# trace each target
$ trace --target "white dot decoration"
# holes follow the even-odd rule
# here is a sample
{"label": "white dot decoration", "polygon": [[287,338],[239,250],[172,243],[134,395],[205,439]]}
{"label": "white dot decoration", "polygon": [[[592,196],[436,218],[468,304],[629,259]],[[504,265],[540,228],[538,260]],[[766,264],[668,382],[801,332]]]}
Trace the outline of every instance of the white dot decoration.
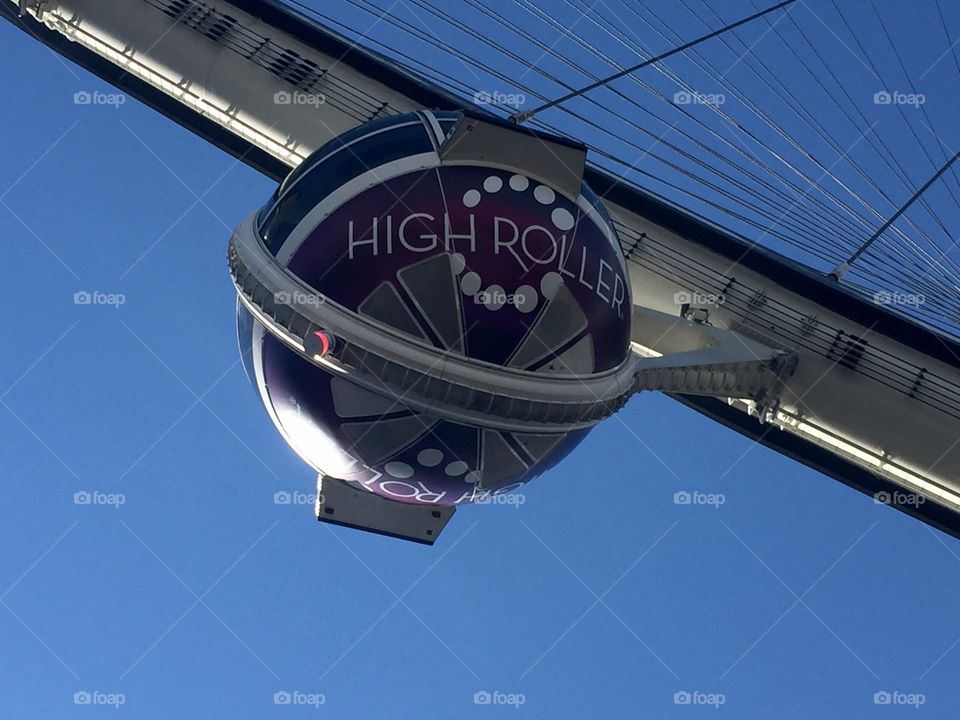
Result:
{"label": "white dot decoration", "polygon": [[483,185],[484,190],[489,193],[495,193],[500,191],[503,186],[503,182],[501,178],[497,176],[489,176],[484,180]]}
{"label": "white dot decoration", "polygon": [[412,477],[414,473],[414,469],[408,464],[403,462],[393,461],[386,464],[384,468],[387,474],[394,478],[401,479],[406,479]]}
{"label": "white dot decoration", "polygon": [[463,275],[460,281],[461,290],[464,294],[469,296],[476,295],[480,289],[481,285],[481,278],[476,272],[468,272]]}
{"label": "white dot decoration", "polygon": [[539,299],[536,289],[529,285],[523,285],[519,287],[514,295],[514,305],[519,312],[528,313],[532,312],[536,309]]}
{"label": "white dot decoration", "polygon": [[448,464],[445,468],[444,472],[449,476],[455,477],[464,474],[468,469],[467,463],[458,460]]}
{"label": "white dot decoration", "polygon": [[555,208],[551,214],[551,219],[556,227],[562,230],[568,230],[572,228],[574,224],[574,219],[572,214],[564,208]]}
{"label": "white dot decoration", "polygon": [[554,298],[559,288],[563,283],[563,278],[558,272],[547,272],[540,281],[540,291],[544,298],[549,300]]}
{"label": "white dot decoration", "polygon": [[479,471],[471,471],[465,475],[464,480],[468,483],[475,484],[480,482],[481,478]]}
{"label": "white dot decoration", "polygon": [[443,460],[443,453],[439,449],[429,448],[419,452],[417,456],[417,461],[425,467],[435,467]]}
{"label": "white dot decoration", "polygon": [[529,186],[529,181],[527,177],[516,174],[511,177],[509,181],[509,185],[512,190],[520,192],[526,190]]}
{"label": "white dot decoration", "polygon": [[454,274],[458,274],[465,269],[465,260],[464,256],[460,253],[455,253],[451,255],[451,266]]}
{"label": "white dot decoration", "polygon": [[544,205],[550,205],[555,201],[556,197],[554,190],[547,186],[543,185],[538,185],[534,191],[534,196],[537,201]]}
{"label": "white dot decoration", "polygon": [[506,300],[506,294],[503,287],[496,285],[491,285],[486,289],[482,295],[482,299],[485,306],[488,310],[496,311],[502,308]]}
{"label": "white dot decoration", "polygon": [[481,193],[477,190],[472,189],[466,192],[463,197],[463,204],[467,207],[472,208],[477,206],[481,199]]}

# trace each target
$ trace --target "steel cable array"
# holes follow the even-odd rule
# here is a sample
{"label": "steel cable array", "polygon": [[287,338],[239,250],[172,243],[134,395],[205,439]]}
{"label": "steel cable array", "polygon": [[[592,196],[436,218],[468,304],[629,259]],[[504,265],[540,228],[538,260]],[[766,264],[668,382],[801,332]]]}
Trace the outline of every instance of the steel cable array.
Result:
{"label": "steel cable array", "polygon": [[[870,21],[906,87],[915,88],[891,24],[871,3],[854,25],[847,16],[852,12],[824,0],[812,8],[763,17],[751,31],[740,28],[641,71],[537,115],[530,125],[578,137],[594,150],[593,162],[641,187],[825,273],[857,249],[935,169],[952,148],[935,134],[934,116],[923,104],[909,109],[894,102],[900,143],[883,142],[875,126],[889,127],[891,114],[871,123],[857,79],[845,79],[833,60],[840,44],[848,45],[879,90],[892,73],[879,65],[861,37]],[[680,32],[662,14],[636,2],[591,4],[582,0],[562,0],[576,21],[566,23],[552,4],[548,9],[529,0],[516,0],[509,11],[474,0],[409,0],[391,5],[370,0],[347,0],[340,8],[293,3],[321,22],[421,74],[466,99],[480,98],[506,117],[517,111],[503,99],[522,94],[529,104],[541,104],[621,69],[664,49],[738,17],[732,9],[724,19],[707,3],[679,0],[694,25]],[[960,322],[960,269],[954,245],[959,223],[956,169],[929,191],[858,259],[844,281],[866,296],[910,294],[916,301],[894,309],[956,336]],[[954,77],[960,77],[960,62],[949,42],[949,21],[937,4],[935,24],[943,46],[933,56],[952,55]],[[801,76],[817,90],[819,104],[800,99],[790,86]],[[708,82],[727,102],[701,102],[699,87]],[[913,120],[920,119],[940,151],[931,154]],[[755,0],[744,0],[743,14],[757,11]],[[789,73],[772,69],[789,58]],[[850,40],[841,39],[831,27],[848,31]],[[732,63],[719,72],[718,55]],[[858,65],[848,54],[843,70]],[[357,10],[371,23],[357,22]],[[911,139],[911,147],[901,147],[903,137]]]}

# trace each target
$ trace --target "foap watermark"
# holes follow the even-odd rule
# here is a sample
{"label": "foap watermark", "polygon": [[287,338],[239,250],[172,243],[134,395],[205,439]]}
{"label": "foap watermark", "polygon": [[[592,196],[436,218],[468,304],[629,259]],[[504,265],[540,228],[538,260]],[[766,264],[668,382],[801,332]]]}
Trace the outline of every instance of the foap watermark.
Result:
{"label": "foap watermark", "polygon": [[103,506],[112,507],[117,510],[126,503],[125,495],[121,493],[105,493],[97,490],[91,491],[82,490],[74,493],[73,498],[74,505],[91,506]]}
{"label": "foap watermark", "polygon": [[681,690],[674,693],[673,698],[674,705],[687,705],[710,706],[718,708],[726,702],[725,694],[721,693],[710,693],[696,690],[692,691]]}
{"label": "foap watermark", "polygon": [[111,306],[117,309],[126,303],[126,296],[122,293],[108,293],[97,291],[79,291],[74,294],[73,299],[74,305]]}
{"label": "foap watermark", "polygon": [[673,97],[673,103],[679,105],[703,105],[718,106],[726,103],[726,96],[722,93],[716,93],[706,94],[695,91],[680,90],[675,93]]}
{"label": "foap watermark", "polygon": [[95,690],[91,691],[82,690],[74,693],[72,702],[76,705],[89,705],[108,706],[117,709],[127,701],[123,693],[108,693]]}
{"label": "foap watermark", "polygon": [[924,693],[908,693],[895,690],[893,691],[878,691],[873,694],[873,703],[876,705],[886,705],[911,706],[918,709],[921,705],[925,704],[926,700]]}
{"label": "foap watermark", "polygon": [[101,106],[108,106],[118,108],[126,102],[126,96],[121,93],[106,93],[98,91],[77,91],[73,96],[73,101],[75,105]]}
{"label": "foap watermark", "polygon": [[903,305],[916,308],[925,303],[926,299],[924,294],[920,293],[890,292],[892,291],[881,291],[874,294],[874,303],[885,305]]}
{"label": "foap watermark", "polygon": [[273,99],[275,105],[313,106],[318,107],[326,104],[326,98],[324,94],[320,93],[308,93],[300,91],[289,92],[287,91],[279,91],[274,94]]}
{"label": "foap watermark", "polygon": [[482,505],[503,505],[514,506],[516,509],[525,504],[525,498],[524,494],[520,493],[498,494],[494,493],[487,493],[473,500],[473,504]]}
{"label": "foap watermark", "polygon": [[481,690],[474,693],[473,702],[476,705],[500,705],[511,706],[517,709],[526,702],[526,696],[522,693],[507,693],[496,690],[492,691]]}
{"label": "foap watermark", "polygon": [[322,306],[326,301],[325,295],[317,293],[309,293],[301,291],[281,291],[274,294],[274,301],[279,304],[298,306]]}
{"label": "foap watermark", "polygon": [[699,491],[690,491],[682,490],[674,493],[673,502],[676,505],[685,505],[708,506],[718,508],[726,503],[725,495],[721,493],[706,493]]}
{"label": "foap watermark", "polygon": [[318,502],[323,503],[324,499],[322,494],[314,493],[306,493],[299,491],[277,491],[272,498],[275,505],[308,505],[313,506]]}
{"label": "foap watermark", "polygon": [[916,108],[925,103],[925,95],[921,93],[907,93],[899,91],[893,91],[881,90],[874,93],[873,99],[874,105],[903,105],[912,106]]}
{"label": "foap watermark", "polygon": [[310,693],[297,690],[290,691],[276,691],[273,696],[273,701],[275,705],[311,706],[318,709],[320,705],[326,704],[326,696],[322,693]]}
{"label": "foap watermark", "polygon": [[719,306],[724,304],[725,300],[724,294],[720,293],[710,293],[703,291],[698,290],[694,291],[680,291],[674,294],[674,303],[679,306],[685,305],[698,306]]}
{"label": "foap watermark", "polygon": [[491,91],[481,90],[474,93],[474,102],[479,105],[498,105],[518,108],[525,104],[527,100],[526,96],[522,93],[506,93],[498,91]]}
{"label": "foap watermark", "polygon": [[474,295],[474,304],[483,305],[489,308],[498,308],[507,305],[513,306],[521,310],[530,299],[523,294],[519,293],[508,293],[504,290],[488,289],[488,290],[479,292]]}
{"label": "foap watermark", "polygon": [[879,504],[899,506],[907,506],[918,507],[926,502],[926,498],[921,494],[896,490],[892,492],[886,491],[881,491],[874,494],[874,503]]}

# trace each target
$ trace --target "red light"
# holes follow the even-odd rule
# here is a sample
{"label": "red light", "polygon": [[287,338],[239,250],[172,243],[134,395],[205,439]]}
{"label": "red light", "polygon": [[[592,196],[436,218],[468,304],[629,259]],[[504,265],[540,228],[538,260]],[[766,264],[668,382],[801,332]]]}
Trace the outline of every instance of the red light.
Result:
{"label": "red light", "polygon": [[329,336],[325,332],[319,331],[315,331],[315,336],[320,340],[322,348],[318,354],[322,357],[326,355],[329,351],[331,345]]}
{"label": "red light", "polygon": [[327,332],[320,330],[316,330],[308,335],[304,344],[304,348],[307,354],[312,357],[318,359],[324,357],[329,353],[333,346],[333,339]]}

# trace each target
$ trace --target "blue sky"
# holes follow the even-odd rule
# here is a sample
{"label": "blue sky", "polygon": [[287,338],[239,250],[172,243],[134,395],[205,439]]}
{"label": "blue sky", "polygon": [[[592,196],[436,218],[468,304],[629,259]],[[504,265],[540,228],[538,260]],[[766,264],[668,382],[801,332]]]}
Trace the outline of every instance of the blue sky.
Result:
{"label": "blue sky", "polygon": [[[5,280],[5,350],[0,356],[0,545],[0,716],[5,718],[118,717],[356,718],[545,717],[953,717],[958,700],[960,543],[720,427],[660,395],[644,394],[594,431],[561,467],[526,487],[523,506],[463,507],[432,549],[315,523],[310,505],[276,505],[274,493],[313,490],[314,477],[277,436],[245,377],[236,352],[233,291],[224,261],[228,233],[273,190],[270,182],[130,98],[119,107],[75,105],[74,92],[113,90],[2,24],[3,57],[18,70],[0,75],[4,161],[0,166],[0,239]],[[922,693],[922,707],[877,707],[875,692]],[[720,507],[675,505],[674,492],[722,493]],[[521,707],[475,705],[476,692],[523,696]],[[675,704],[677,692],[723,695],[720,707]],[[123,295],[120,306],[74,304],[76,292]],[[124,699],[120,708],[75,705],[76,692]],[[320,707],[275,705],[277,692],[324,699]],[[93,493],[106,504],[76,504],[76,493]]]}

